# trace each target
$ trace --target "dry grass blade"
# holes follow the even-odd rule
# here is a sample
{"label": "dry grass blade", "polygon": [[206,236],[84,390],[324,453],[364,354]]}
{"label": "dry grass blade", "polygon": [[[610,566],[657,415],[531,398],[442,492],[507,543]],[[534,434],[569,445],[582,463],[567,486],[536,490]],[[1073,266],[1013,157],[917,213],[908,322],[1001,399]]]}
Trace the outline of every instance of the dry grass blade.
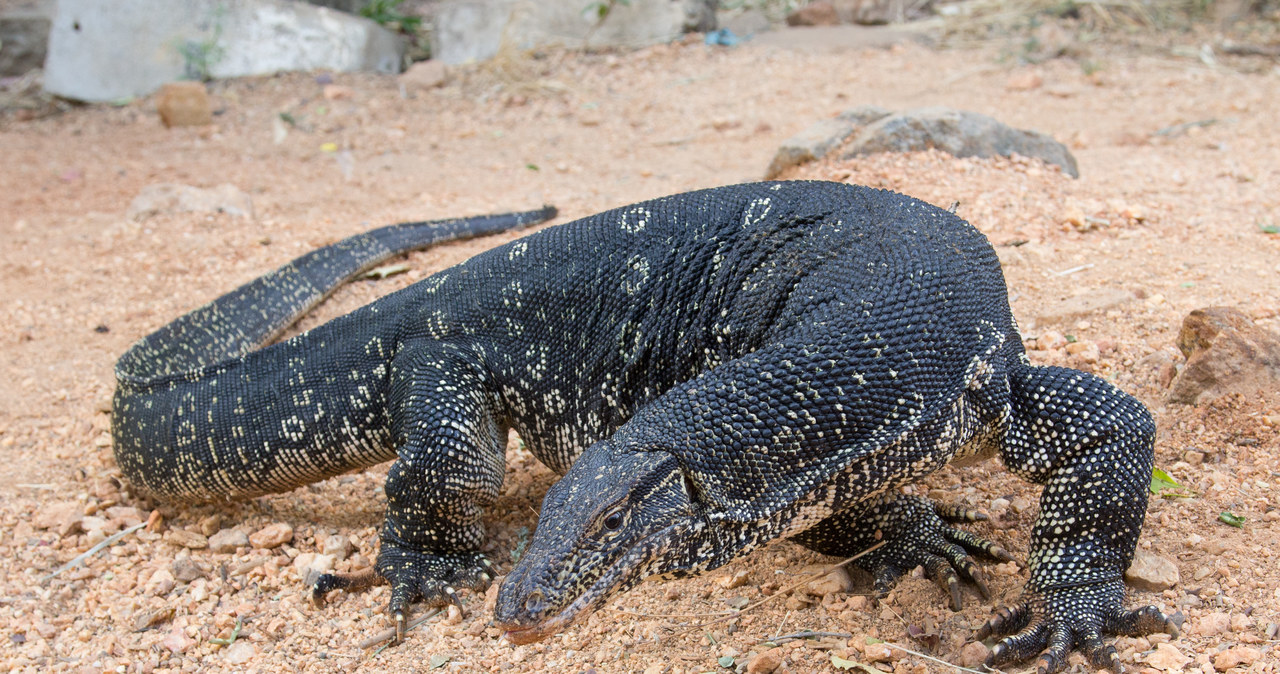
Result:
{"label": "dry grass blade", "polygon": [[67,570],[80,564],[91,556],[117,542],[126,536],[146,526],[146,522],[136,524],[105,539],[41,579],[40,584],[46,583]]}

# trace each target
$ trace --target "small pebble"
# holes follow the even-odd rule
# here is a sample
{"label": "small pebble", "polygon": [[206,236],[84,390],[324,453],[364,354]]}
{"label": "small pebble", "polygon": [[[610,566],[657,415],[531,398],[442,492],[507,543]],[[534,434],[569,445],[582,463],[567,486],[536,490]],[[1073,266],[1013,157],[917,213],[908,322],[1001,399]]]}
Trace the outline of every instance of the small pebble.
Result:
{"label": "small pebble", "polygon": [[238,548],[250,546],[249,537],[242,531],[238,529],[226,529],[219,531],[208,538],[208,546],[211,551],[217,553],[234,553]]}
{"label": "small pebble", "polygon": [[249,542],[254,548],[263,549],[273,549],[291,541],[294,533],[291,525],[282,522],[269,525],[250,535]]}
{"label": "small pebble", "polygon": [[778,669],[782,661],[782,649],[774,648],[757,654],[749,659],[747,663],[746,670],[748,674],[770,674]]}

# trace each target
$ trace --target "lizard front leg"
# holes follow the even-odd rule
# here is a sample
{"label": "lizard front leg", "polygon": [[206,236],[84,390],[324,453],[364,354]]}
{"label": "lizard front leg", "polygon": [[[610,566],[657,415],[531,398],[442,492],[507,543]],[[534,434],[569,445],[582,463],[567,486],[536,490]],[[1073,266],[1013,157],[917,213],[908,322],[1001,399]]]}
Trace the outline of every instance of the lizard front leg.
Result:
{"label": "lizard front leg", "polygon": [[388,611],[397,628],[397,641],[402,637],[409,605],[419,599],[430,605],[459,604],[457,588],[483,589],[495,574],[479,549],[483,541],[482,510],[496,499],[503,480],[505,465],[505,429],[499,424],[495,398],[488,392],[482,366],[462,350],[436,344],[422,349],[411,349],[396,356],[391,369],[390,405],[393,412],[392,429],[399,453],[386,479],[387,512],[375,574],[321,576],[311,590],[317,603],[332,589],[358,590],[383,580],[393,587]]}
{"label": "lizard front leg", "polygon": [[1020,604],[1002,610],[979,631],[978,637],[1014,633],[995,645],[987,664],[994,667],[1040,654],[1036,669],[1043,674],[1061,669],[1072,649],[1081,648],[1095,667],[1121,668],[1114,647],[1103,640],[1104,634],[1143,635],[1158,631],[1178,635],[1177,623],[1152,606],[1130,611],[1124,608],[1123,572],[1130,565],[1145,515],[1156,427],[1144,405],[1095,376],[1063,368],[1020,366],[1009,369],[1011,420],[999,451],[1010,471],[1042,485],[1041,512],[1033,529],[1029,559],[1031,578]]}
{"label": "lizard front leg", "polygon": [[923,566],[926,572],[949,596],[952,610],[962,608],[961,578],[974,584],[984,598],[990,597],[986,579],[972,555],[1007,562],[1013,558],[1004,548],[971,533],[951,526],[948,522],[982,520],[985,516],[972,511],[935,504],[927,498],[891,493],[831,516],[791,539],[820,553],[848,557],[883,541],[885,545],[854,561],[856,565],[872,574],[876,595],[884,597],[899,577],[917,566]]}

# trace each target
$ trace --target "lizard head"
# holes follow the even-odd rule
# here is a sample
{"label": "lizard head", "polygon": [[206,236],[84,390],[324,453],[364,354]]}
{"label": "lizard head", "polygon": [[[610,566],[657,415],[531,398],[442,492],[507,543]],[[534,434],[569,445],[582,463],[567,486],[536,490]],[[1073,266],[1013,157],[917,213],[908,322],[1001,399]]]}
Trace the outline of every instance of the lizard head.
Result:
{"label": "lizard head", "polygon": [[589,447],[565,476],[548,491],[543,503],[539,524],[528,549],[499,589],[494,621],[515,644],[530,643],[560,632],[616,595],[654,574],[689,575],[705,567],[713,539],[693,484],[670,452],[617,441],[617,437]]}

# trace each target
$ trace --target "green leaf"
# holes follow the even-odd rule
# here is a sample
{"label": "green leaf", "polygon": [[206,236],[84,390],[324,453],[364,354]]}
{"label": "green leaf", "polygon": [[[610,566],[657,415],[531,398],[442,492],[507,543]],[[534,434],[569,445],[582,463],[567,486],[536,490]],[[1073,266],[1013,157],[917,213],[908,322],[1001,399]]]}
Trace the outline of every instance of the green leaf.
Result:
{"label": "green leaf", "polygon": [[377,267],[368,271],[363,274],[363,278],[370,279],[383,279],[409,271],[412,268],[406,264],[394,264]]}
{"label": "green leaf", "polygon": [[1261,232],[1269,234],[1280,234],[1280,226],[1272,224],[1263,225],[1259,224],[1259,228]]}
{"label": "green leaf", "polygon": [[873,637],[867,636],[869,637],[865,637],[865,642],[867,645],[878,644],[884,643],[883,640]]}
{"label": "green leaf", "polygon": [[726,655],[721,657],[716,660],[720,666],[724,668],[730,668],[734,667],[735,661],[733,656]]}
{"label": "green leaf", "polygon": [[1067,343],[1074,343],[1078,341],[1076,337],[1074,335],[1068,334],[1064,336]]}
{"label": "green leaf", "polygon": [[840,670],[850,671],[851,670],[863,672],[865,674],[878,674],[878,671],[863,663],[843,658],[837,655],[831,655],[831,662],[832,666]]}
{"label": "green leaf", "polygon": [[540,170],[539,166],[533,163],[527,163],[526,166],[527,169],[533,171],[538,171]]}
{"label": "green leaf", "polygon": [[1219,514],[1218,520],[1224,523],[1237,528],[1243,528],[1246,518],[1241,516],[1236,515],[1228,511],[1224,511]]}
{"label": "green leaf", "polygon": [[1149,488],[1151,493],[1156,494],[1165,489],[1182,489],[1184,487],[1171,478],[1166,472],[1157,467],[1153,467],[1151,480]]}
{"label": "green leaf", "polygon": [[447,655],[438,654],[431,656],[429,662],[429,669],[433,670],[442,667],[450,661],[451,657]]}

